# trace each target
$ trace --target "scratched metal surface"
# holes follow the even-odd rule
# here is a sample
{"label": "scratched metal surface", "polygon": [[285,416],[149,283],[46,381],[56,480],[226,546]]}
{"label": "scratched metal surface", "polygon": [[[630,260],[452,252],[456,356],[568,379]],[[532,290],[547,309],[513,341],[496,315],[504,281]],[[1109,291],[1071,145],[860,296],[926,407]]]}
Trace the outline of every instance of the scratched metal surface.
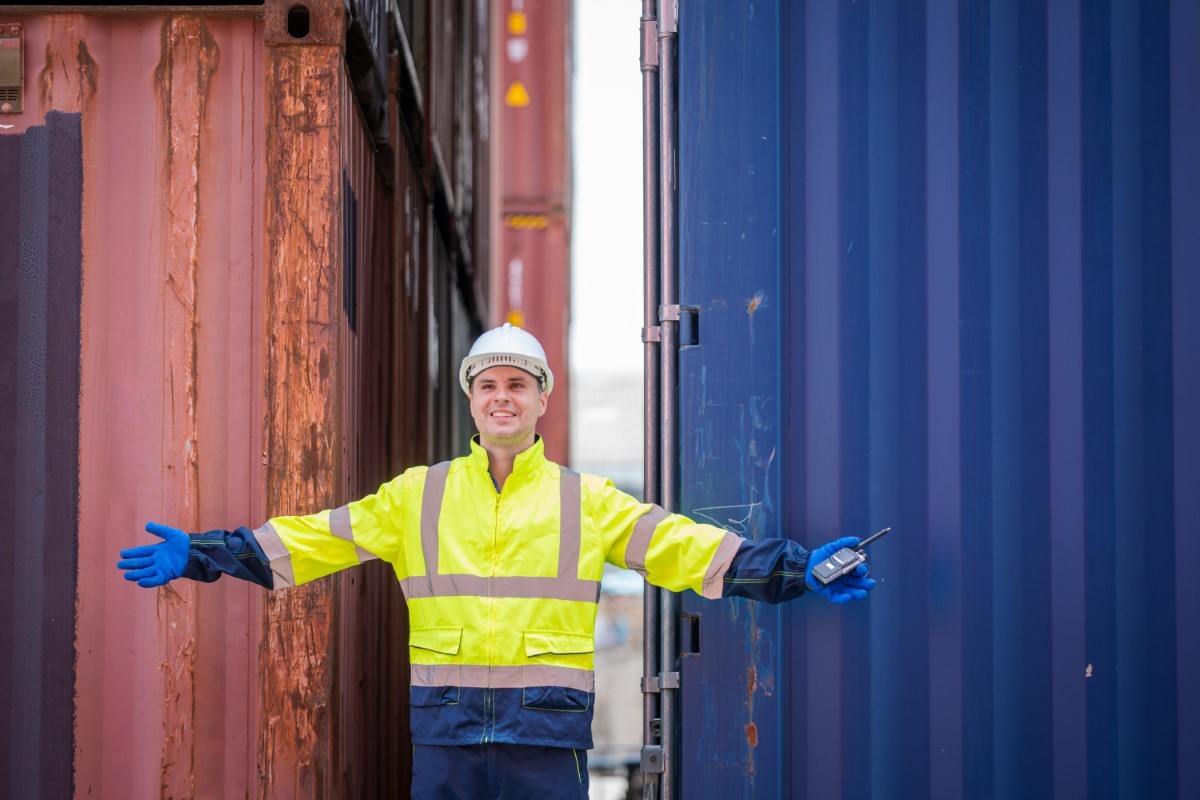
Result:
{"label": "scratched metal surface", "polygon": [[874,548],[874,575],[883,581],[867,606],[838,610],[807,597],[782,611],[688,599],[687,609],[702,614],[700,656],[684,659],[684,797],[1176,797],[1200,792],[1200,690],[1188,679],[1200,654],[1200,605],[1187,580],[1200,544],[1187,528],[1200,509],[1200,327],[1192,311],[1200,300],[1200,92],[1200,10],[1189,2],[1007,3],[928,2],[742,3],[712,0],[684,5],[680,36],[682,302],[701,307],[701,346],[682,355],[683,512],[733,505],[755,536],[785,534],[807,544],[893,525],[893,534]]}
{"label": "scratched metal surface", "polygon": [[[779,52],[774,43],[777,20],[760,3],[752,16],[736,3],[684,6],[679,39],[680,303],[700,307],[700,345],[680,354],[681,511],[697,520],[720,525],[753,539],[781,535],[781,458],[783,411],[781,359],[780,234],[778,197],[780,161]],[[683,599],[683,613],[700,614],[700,655],[682,657],[682,798],[781,797],[786,776],[781,772],[787,711],[787,641],[780,608],[743,601],[709,603],[690,594]]]}

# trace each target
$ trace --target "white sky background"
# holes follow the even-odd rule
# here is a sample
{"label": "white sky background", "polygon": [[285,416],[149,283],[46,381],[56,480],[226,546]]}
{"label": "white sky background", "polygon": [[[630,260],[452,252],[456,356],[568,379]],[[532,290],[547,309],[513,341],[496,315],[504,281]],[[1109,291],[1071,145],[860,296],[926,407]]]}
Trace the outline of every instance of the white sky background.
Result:
{"label": "white sky background", "polygon": [[642,372],[642,144],[639,0],[576,0],[574,27],[575,52],[573,98],[573,172],[571,365],[573,371]]}

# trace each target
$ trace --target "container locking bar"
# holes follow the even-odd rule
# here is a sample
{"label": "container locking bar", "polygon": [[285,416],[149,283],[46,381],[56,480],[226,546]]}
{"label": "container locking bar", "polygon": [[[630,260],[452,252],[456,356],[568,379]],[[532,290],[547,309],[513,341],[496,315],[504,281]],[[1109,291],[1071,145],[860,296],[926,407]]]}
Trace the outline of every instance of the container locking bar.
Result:
{"label": "container locking bar", "polygon": [[645,745],[641,751],[641,766],[642,772],[650,774],[663,772],[662,746],[658,745]]}

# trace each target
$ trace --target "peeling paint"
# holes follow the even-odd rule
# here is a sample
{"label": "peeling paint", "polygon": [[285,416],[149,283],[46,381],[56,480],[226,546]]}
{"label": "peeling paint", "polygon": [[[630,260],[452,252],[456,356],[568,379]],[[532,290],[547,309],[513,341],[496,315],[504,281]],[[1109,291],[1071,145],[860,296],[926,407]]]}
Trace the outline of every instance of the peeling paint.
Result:
{"label": "peeling paint", "polygon": [[[266,279],[267,292],[266,425],[268,515],[304,513],[335,506],[339,499],[340,449],[336,436],[336,380],[331,364],[338,347],[338,287],[341,249],[340,208],[341,53],[337,46],[280,45],[267,50]],[[332,663],[335,582],[326,581],[270,596],[259,655],[260,690],[258,757],[260,776],[258,790],[261,797],[323,796],[333,775],[330,700],[334,679]]]}

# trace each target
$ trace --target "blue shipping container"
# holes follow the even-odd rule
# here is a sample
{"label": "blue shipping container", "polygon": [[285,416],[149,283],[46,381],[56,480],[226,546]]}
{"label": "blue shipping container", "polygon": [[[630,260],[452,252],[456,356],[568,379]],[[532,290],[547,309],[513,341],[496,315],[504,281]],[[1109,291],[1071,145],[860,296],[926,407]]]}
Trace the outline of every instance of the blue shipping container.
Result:
{"label": "blue shipping container", "polygon": [[693,0],[680,4],[679,61],[680,303],[700,307],[700,344],[680,353],[681,511],[756,537],[786,535],[808,545],[894,526],[870,553],[879,587],[867,603],[838,609],[811,597],[783,607],[685,598],[684,612],[700,616],[698,652],[683,655],[682,798],[1200,797],[1200,685],[1188,678],[1200,662],[1200,603],[1189,581],[1200,543],[1190,524],[1200,518],[1200,52],[1200,5],[1192,0],[766,0]]}

